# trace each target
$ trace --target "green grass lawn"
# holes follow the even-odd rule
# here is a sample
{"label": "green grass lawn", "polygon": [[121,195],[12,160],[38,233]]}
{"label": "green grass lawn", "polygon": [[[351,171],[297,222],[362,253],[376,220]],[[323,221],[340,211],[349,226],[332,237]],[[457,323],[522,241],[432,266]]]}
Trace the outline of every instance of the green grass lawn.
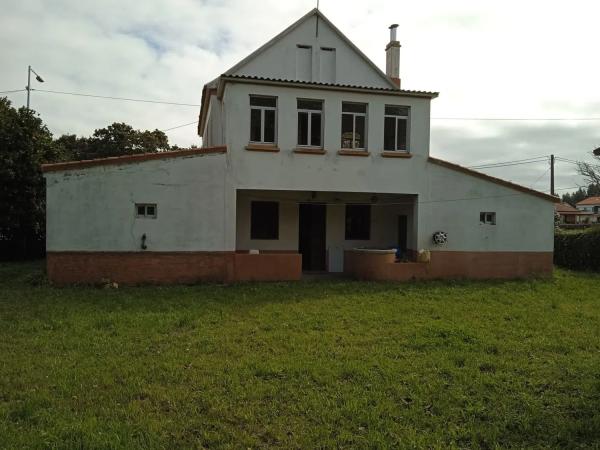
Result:
{"label": "green grass lawn", "polygon": [[498,282],[432,282],[397,284],[338,281],[263,284],[120,288],[53,288],[44,283],[41,263],[9,264],[0,264],[0,447],[5,448],[315,448],[600,448],[600,276],[557,271],[553,280]]}

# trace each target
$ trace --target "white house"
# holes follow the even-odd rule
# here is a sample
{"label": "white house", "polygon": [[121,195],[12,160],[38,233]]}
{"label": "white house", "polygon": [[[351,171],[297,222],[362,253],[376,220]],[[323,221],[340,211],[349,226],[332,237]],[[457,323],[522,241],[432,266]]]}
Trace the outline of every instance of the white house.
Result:
{"label": "white house", "polygon": [[[517,277],[552,273],[554,203],[557,198],[429,156],[430,103],[438,93],[402,89],[399,76],[400,46],[392,25],[385,74],[317,10],[313,10],[218,78],[204,86],[198,129],[204,145],[200,149],[43,165],[47,186],[47,255],[49,279],[57,283],[90,282],[107,279],[128,283],[258,280],[291,280],[300,278],[303,271],[344,272],[359,279],[468,278]],[[400,248],[398,262],[392,248]]]}
{"label": "white house", "polygon": [[585,199],[581,201],[576,204],[577,209],[583,212],[587,213],[591,215],[590,222],[595,223],[599,221],[600,213],[600,196],[593,196]]}
{"label": "white house", "polygon": [[556,203],[555,206],[555,212],[558,216],[558,225],[581,225],[585,224],[590,223],[593,217],[593,213],[575,208],[570,205],[566,203]]}

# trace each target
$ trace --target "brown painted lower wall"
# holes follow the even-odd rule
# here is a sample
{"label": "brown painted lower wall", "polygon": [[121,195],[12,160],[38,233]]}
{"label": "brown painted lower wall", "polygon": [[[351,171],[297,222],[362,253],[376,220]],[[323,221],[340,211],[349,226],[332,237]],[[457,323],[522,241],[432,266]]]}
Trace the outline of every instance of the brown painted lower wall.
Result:
{"label": "brown painted lower wall", "polygon": [[279,253],[254,255],[231,252],[47,252],[47,269],[49,280],[58,285],[98,283],[108,281],[129,285],[142,284],[164,284],[193,283],[205,281],[222,282],[249,281],[296,280],[301,278],[301,255],[296,253],[284,254]]}
{"label": "brown painted lower wall", "polygon": [[302,273],[302,256],[297,253],[262,253],[257,255],[244,253],[237,253],[235,256],[235,281],[291,281],[300,280]]}
{"label": "brown painted lower wall", "polygon": [[435,251],[431,252],[431,261],[427,263],[394,263],[394,255],[386,254],[374,254],[351,251],[346,251],[344,257],[345,272],[358,279],[365,280],[379,280],[402,281],[418,279],[503,279],[552,276],[553,268],[553,252],[463,252]]}

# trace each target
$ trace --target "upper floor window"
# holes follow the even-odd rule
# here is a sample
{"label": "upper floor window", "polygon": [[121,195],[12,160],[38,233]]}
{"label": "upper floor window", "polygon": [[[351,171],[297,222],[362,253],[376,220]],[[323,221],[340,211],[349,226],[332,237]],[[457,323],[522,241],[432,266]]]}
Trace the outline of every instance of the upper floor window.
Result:
{"label": "upper floor window", "polygon": [[384,151],[408,151],[407,133],[408,129],[409,108],[404,106],[386,105],[385,107],[384,126]]}
{"label": "upper floor window", "polygon": [[254,96],[250,96],[250,142],[257,143],[261,143],[274,144],[276,140],[276,123],[277,101],[277,97]]}
{"label": "upper floor window", "polygon": [[366,147],[366,128],[367,108],[367,104],[343,102],[342,105],[342,126],[341,147],[344,149],[349,149],[364,150]]}
{"label": "upper floor window", "polygon": [[298,117],[298,145],[303,146],[322,147],[322,135],[323,131],[322,124],[322,116],[323,102],[320,100],[297,99]]}

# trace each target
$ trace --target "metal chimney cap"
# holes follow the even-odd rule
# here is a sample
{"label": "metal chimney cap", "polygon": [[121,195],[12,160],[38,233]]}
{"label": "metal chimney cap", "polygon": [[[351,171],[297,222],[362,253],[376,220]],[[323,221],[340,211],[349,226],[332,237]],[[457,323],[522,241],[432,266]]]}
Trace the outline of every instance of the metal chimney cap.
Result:
{"label": "metal chimney cap", "polygon": [[393,29],[398,27],[400,25],[396,24],[393,24],[389,26],[389,29]]}

